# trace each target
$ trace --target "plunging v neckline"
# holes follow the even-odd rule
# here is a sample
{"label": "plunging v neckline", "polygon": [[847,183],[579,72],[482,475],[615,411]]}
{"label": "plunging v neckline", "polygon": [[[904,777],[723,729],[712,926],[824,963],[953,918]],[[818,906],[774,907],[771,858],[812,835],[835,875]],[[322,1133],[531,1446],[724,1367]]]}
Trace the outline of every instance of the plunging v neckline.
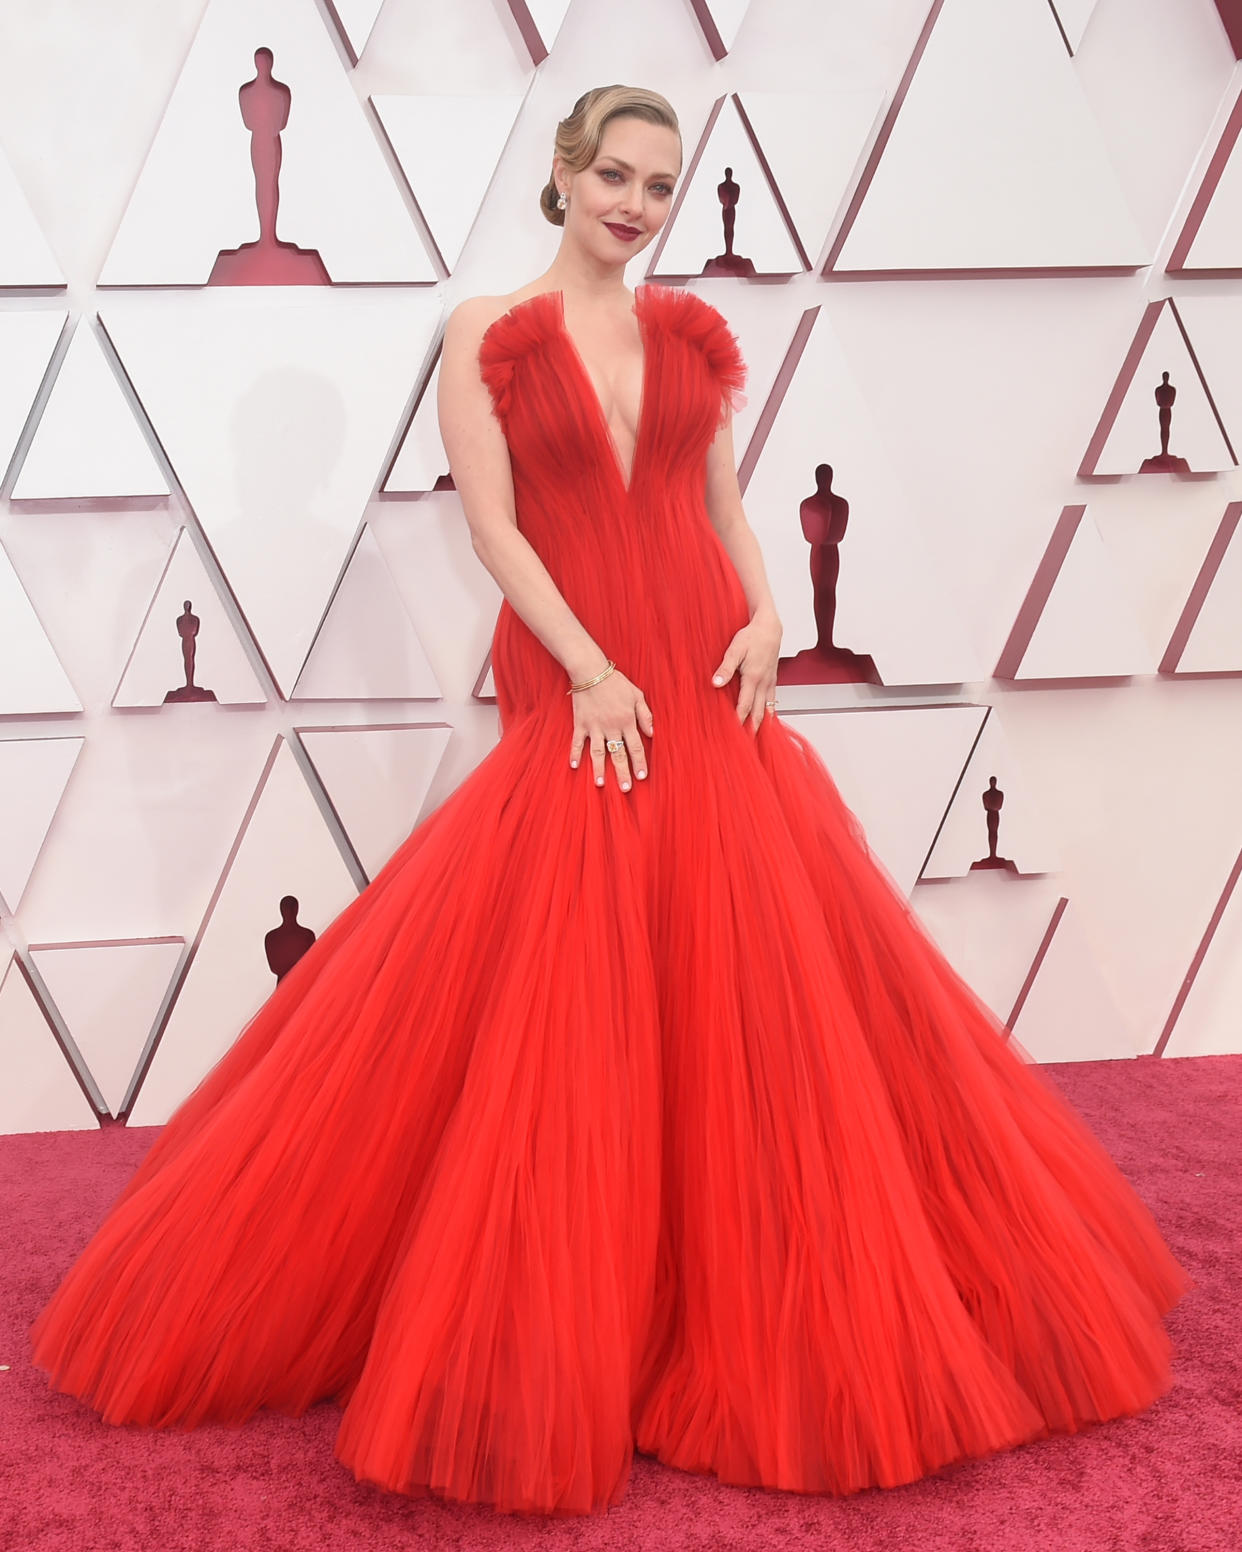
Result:
{"label": "plunging v neckline", "polygon": [[598,427],[609,448],[615,469],[624,494],[628,497],[633,488],[641,449],[646,395],[649,346],[644,326],[644,309],[641,304],[641,292],[645,287],[637,290],[630,310],[637,320],[642,356],[640,372],[640,392],[633,447],[628,475],[622,462],[621,455],[593,379],[565,321],[563,290],[554,289],[547,293],[555,298],[559,331],[575,363],[595,410]]}
{"label": "plunging v neckline", "polygon": [[513,304],[484,329],[484,338],[505,319],[510,317],[520,309],[548,297],[554,302],[557,331],[573,360],[587,394],[594,407],[598,431],[608,448],[611,462],[624,495],[628,498],[633,488],[643,441],[650,355],[644,296],[651,282],[637,288],[631,311],[637,320],[643,357],[640,378],[640,394],[633,449],[628,476],[622,463],[620,452],[589,370],[565,323],[563,290],[552,288],[535,293]]}

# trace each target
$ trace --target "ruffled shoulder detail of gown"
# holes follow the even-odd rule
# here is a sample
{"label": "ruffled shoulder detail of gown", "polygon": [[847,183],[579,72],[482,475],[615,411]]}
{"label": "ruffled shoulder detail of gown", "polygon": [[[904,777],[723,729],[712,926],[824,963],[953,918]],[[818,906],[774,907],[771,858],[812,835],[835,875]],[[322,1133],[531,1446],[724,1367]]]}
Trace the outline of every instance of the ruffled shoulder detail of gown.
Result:
{"label": "ruffled shoulder detail of gown", "polygon": [[658,310],[667,327],[702,353],[721,393],[722,411],[725,405],[735,411],[747,403],[746,397],[742,392],[747,376],[747,368],[737,339],[723,316],[716,308],[688,289],[649,283],[638,294]]}
{"label": "ruffled shoulder detail of gown", "polygon": [[491,393],[497,415],[504,422],[511,405],[515,365],[532,349],[541,345],[557,330],[559,298],[554,290],[534,294],[517,303],[490,323],[482,336],[477,356],[481,376]]}

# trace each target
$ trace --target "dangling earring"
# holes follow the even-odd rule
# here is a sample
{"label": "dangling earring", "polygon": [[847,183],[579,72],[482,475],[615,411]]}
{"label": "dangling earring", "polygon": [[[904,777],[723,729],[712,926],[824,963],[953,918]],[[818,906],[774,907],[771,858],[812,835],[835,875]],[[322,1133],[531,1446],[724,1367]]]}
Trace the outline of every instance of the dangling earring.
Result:
{"label": "dangling earring", "polygon": [[564,211],[567,207],[567,198],[563,191],[558,195],[557,204],[557,209]]}

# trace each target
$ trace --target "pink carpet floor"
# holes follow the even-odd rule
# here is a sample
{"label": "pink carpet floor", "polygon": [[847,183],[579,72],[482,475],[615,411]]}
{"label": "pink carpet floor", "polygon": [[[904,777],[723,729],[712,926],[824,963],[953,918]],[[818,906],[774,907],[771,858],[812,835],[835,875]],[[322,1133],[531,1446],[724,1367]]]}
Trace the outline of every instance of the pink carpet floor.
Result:
{"label": "pink carpet floor", "polygon": [[1197,1285],[1169,1322],[1177,1353],[1174,1387],[1149,1413],[957,1466],[916,1484],[842,1500],[728,1487],[639,1458],[623,1504],[599,1517],[548,1520],[499,1515],[482,1508],[407,1499],[358,1484],[331,1454],[339,1412],[325,1403],[297,1420],[264,1412],[240,1428],[206,1427],[188,1434],[109,1427],[73,1399],[53,1393],[29,1361],[28,1326],[152,1139],[150,1129],[0,1137],[0,1548],[39,1552],[219,1549],[223,1552],[379,1549],[582,1549],[586,1552],[797,1548],[955,1552],[1234,1552],[1242,1546],[1242,1363],[1239,1358],[1242,1276],[1242,1056],[1064,1065],[1045,1070],[1085,1117],[1141,1192]]}

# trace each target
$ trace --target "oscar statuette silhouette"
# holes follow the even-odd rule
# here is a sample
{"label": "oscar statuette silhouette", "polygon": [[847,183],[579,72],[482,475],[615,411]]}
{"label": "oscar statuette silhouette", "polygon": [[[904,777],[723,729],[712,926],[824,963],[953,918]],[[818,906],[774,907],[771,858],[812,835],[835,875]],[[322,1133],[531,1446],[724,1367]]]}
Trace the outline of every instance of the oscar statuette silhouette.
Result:
{"label": "oscar statuette silhouette", "polygon": [[717,194],[721,204],[725,246],[723,253],[707,261],[700,273],[705,276],[751,276],[756,273],[753,261],[733,252],[733,245],[736,209],[740,196],[740,185],[733,179],[731,167],[725,167],[725,179],[717,187]]}
{"label": "oscar statuette silhouette", "polygon": [[267,962],[278,982],[291,970],[316,940],[316,932],[296,920],[300,902],[293,895],[285,895],[280,902],[281,924],[265,933],[264,944]]}
{"label": "oscar statuette silhouette", "polygon": [[182,614],[177,617],[176,626],[180,638],[185,684],[166,693],[164,703],[215,702],[217,698],[213,691],[195,685],[194,678],[196,651],[196,640],[200,626],[200,620],[192,611],[191,600],[185,600]]}
{"label": "oscar statuette silhouette", "polygon": [[331,279],[318,253],[278,239],[276,233],[282,151],[280,135],[288,122],[292,94],[288,85],[273,78],[272,69],[274,56],[270,49],[263,47],[255,51],[256,77],[241,86],[238,93],[242,121],[251,134],[251,154],[260,237],[235,249],[220,251],[207,284],[226,285],[330,285]]}
{"label": "oscar statuette silhouette", "polygon": [[1161,383],[1153,390],[1158,408],[1158,417],[1160,432],[1160,453],[1144,460],[1138,472],[1168,472],[1191,473],[1190,465],[1184,458],[1170,454],[1169,449],[1172,410],[1177,390],[1169,381],[1169,372],[1163,371]]}
{"label": "oscar statuette silhouette", "polygon": [[971,863],[971,871],[999,869],[1017,874],[1019,870],[1013,861],[1000,856],[997,850],[1001,809],[1004,801],[1004,791],[998,787],[996,776],[990,776],[988,788],[980,796],[985,810],[988,840],[988,856]]}
{"label": "oscar statuette silhouette", "polygon": [[832,466],[822,462],[815,470],[816,491],[800,503],[799,512],[803,534],[811,548],[809,560],[817,634],[816,645],[779,660],[778,683],[809,684],[852,682],[882,683],[872,657],[833,643],[837,602],[837,585],[840,569],[840,545],[848,526],[849,501],[832,491]]}

